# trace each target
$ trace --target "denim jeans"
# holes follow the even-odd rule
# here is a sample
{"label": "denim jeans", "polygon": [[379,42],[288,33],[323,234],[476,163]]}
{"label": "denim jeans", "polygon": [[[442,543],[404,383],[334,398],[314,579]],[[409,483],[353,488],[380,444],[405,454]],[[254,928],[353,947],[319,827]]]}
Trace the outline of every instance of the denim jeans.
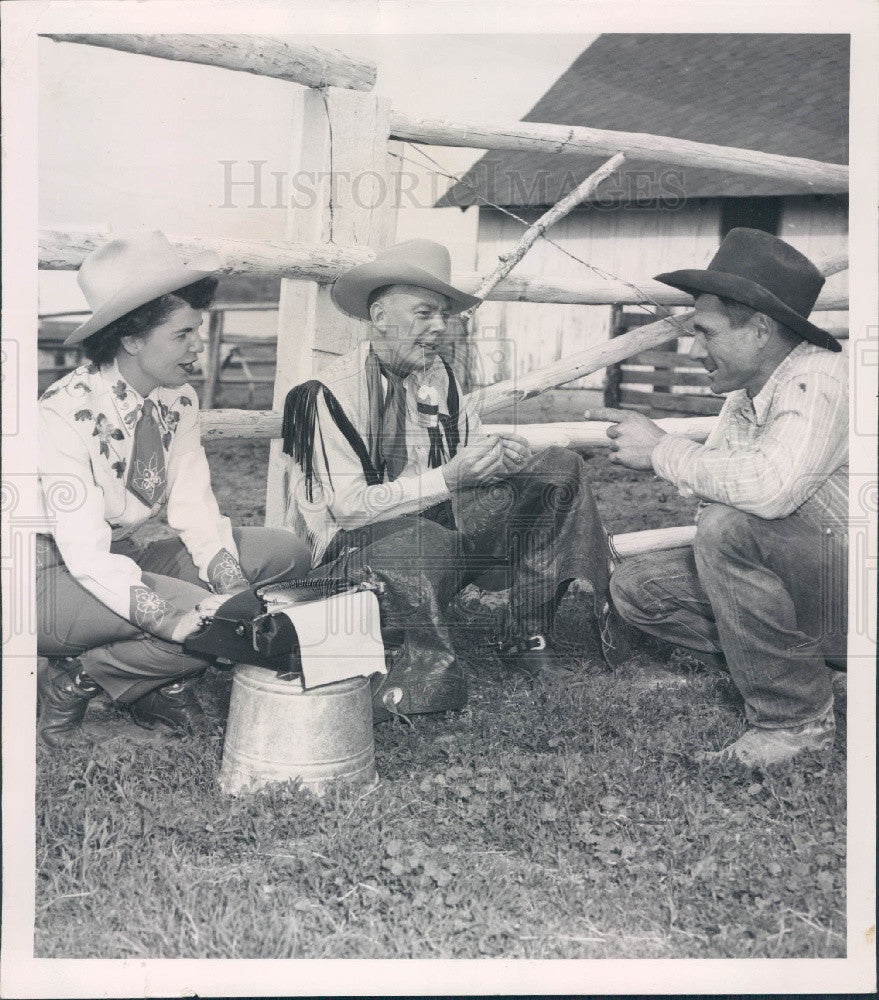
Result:
{"label": "denim jeans", "polygon": [[693,548],[653,553],[623,561],[611,577],[611,596],[622,618],[649,634],[696,651],[724,654],[733,680],[744,700],[746,715],[750,724],[765,728],[793,727],[819,718],[832,706],[831,675],[825,660],[844,660],[846,653],[847,595],[847,542],[845,534],[816,527],[797,514],[770,521],[715,502],[701,510]]}

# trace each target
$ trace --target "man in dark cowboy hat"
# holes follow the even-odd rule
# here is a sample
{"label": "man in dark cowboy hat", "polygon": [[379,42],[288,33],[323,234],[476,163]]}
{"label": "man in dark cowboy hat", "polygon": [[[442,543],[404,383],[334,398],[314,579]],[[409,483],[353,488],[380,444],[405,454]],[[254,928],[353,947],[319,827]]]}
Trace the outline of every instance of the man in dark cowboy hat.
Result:
{"label": "man in dark cowboy hat", "polygon": [[831,675],[826,662],[845,657],[847,590],[848,363],[837,340],[807,321],[825,279],[809,260],[785,242],[758,230],[736,229],[729,233],[706,270],[683,270],[659,275],[657,279],[695,296],[693,357],[708,370],[713,392],[728,395],[715,428],[704,446],[664,432],[641,414],[629,414],[609,430],[616,461],[631,468],[653,470],[687,495],[701,498],[694,549],[653,554],[623,562],[610,582],[613,601],[621,616],[646,632],[701,653],[722,653],[744,701],[749,728],[741,738],[719,752],[700,754],[703,759],[733,758],[750,765],[765,765],[832,745],[835,729]]}
{"label": "man in dark cowboy hat", "polygon": [[389,614],[398,629],[400,657],[380,698],[382,706],[405,713],[460,708],[467,694],[444,618],[445,607],[456,591],[482,571],[503,567],[509,572],[511,603],[500,653],[513,666],[533,674],[549,665],[548,637],[559,601],[572,578],[591,580],[599,612],[604,608],[608,576],[607,542],[585,476],[585,465],[575,453],[552,447],[534,455],[525,439],[515,435],[488,436],[439,350],[449,316],[478,302],[452,285],[447,248],[427,240],[415,240],[382,250],[373,262],[351,269],[336,280],[332,298],[341,311],[370,322],[368,339],[313,380],[291,390],[285,406],[284,449],[289,456],[288,525],[310,538],[317,575],[361,579],[370,573],[384,580]]}

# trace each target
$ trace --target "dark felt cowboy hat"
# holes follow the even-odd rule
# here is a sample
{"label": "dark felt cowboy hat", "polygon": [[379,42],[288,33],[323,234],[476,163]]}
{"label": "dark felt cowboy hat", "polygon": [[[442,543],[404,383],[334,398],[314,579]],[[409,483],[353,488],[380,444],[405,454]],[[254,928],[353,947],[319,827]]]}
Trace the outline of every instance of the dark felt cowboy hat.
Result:
{"label": "dark felt cowboy hat", "polygon": [[776,320],[809,342],[835,352],[841,351],[841,346],[835,338],[807,320],[826,280],[811,261],[787,243],[765,232],[746,228],[737,228],[729,231],[706,270],[686,269],[657,275],[656,280],[691,294],[694,298],[703,293],[726,297],[750,307]]}
{"label": "dark felt cowboy hat", "polygon": [[451,285],[451,259],[446,247],[429,240],[415,239],[380,250],[372,262],[356,266],[339,276],[333,284],[332,299],[343,312],[361,319],[369,319],[368,302],[372,293],[382,287],[395,284],[411,285],[432,290],[447,297],[455,313],[479,304],[480,300]]}
{"label": "dark felt cowboy hat", "polygon": [[203,251],[185,263],[164,234],[159,230],[118,237],[91,252],[84,260],[78,272],[78,282],[93,313],[90,319],[75,329],[65,340],[65,344],[79,343],[121,317],[156,298],[175,291],[216,273],[222,263],[213,252]]}

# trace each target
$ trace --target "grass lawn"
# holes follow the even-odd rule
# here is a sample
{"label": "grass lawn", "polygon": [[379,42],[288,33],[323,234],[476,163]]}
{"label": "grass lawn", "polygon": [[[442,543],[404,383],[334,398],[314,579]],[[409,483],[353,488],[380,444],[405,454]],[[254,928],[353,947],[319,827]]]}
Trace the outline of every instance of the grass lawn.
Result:
{"label": "grass lawn", "polygon": [[[670,660],[658,647],[646,644],[635,658],[610,673],[592,649],[581,650],[569,685],[505,675],[493,656],[475,648],[461,650],[470,678],[470,703],[462,713],[384,724],[375,729],[379,785],[371,790],[336,788],[321,801],[291,784],[241,799],[224,798],[215,787],[223,734],[197,739],[149,736],[131,725],[110,704],[94,704],[89,713],[118,736],[87,752],[38,753],[36,953],[37,957],[171,958],[365,957],[369,958],[842,957],[845,951],[845,704],[838,704],[835,750],[766,772],[692,762],[691,751],[722,746],[744,728],[740,701],[724,672]],[[688,522],[693,511],[669,486],[589,457],[599,503],[611,532]],[[222,441],[208,446],[220,504],[237,524],[262,523],[266,445]],[[575,643],[588,611],[586,596],[573,591],[561,606],[560,641]],[[228,703],[231,676],[211,670],[199,690],[205,704],[221,715]]]}

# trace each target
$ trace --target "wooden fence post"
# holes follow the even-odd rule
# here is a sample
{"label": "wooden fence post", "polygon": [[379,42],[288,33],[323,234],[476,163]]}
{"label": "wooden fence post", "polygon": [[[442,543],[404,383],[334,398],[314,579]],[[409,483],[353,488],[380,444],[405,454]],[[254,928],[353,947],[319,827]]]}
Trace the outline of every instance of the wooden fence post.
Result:
{"label": "wooden fence post", "polygon": [[219,378],[220,364],[220,356],[224,324],[224,309],[215,309],[210,312],[207,348],[203,367],[204,373],[204,379],[202,393],[201,408],[207,410],[212,409],[215,404],[217,383]]}
{"label": "wooden fence post", "polygon": [[[604,406],[614,408],[619,407],[620,395],[621,368],[619,362],[606,367],[603,390]],[[623,332],[623,306],[615,304],[611,308],[610,339]]]}
{"label": "wooden fence post", "polygon": [[[296,178],[300,205],[294,201],[289,209],[287,235],[290,241],[379,248],[392,242],[396,227],[395,185],[389,171],[388,145],[390,101],[372,94],[329,87],[305,92],[301,130],[294,140],[292,176]],[[288,390],[317,372],[331,359],[355,346],[366,334],[366,323],[344,316],[331,302],[330,286],[312,281],[282,279],[278,320],[278,343],[273,408],[281,411]],[[272,527],[282,525],[285,504],[284,459],[281,440],[271,444],[267,481],[265,524]]]}

